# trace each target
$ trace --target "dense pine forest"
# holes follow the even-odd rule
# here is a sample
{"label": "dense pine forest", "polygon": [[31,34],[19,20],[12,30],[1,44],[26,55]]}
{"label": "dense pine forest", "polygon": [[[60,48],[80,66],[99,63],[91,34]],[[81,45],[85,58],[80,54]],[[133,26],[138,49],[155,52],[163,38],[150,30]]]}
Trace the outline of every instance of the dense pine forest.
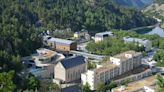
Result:
{"label": "dense pine forest", "polygon": [[125,8],[121,6],[116,5],[108,0],[0,0],[0,87],[5,87],[2,89],[0,89],[0,92],[11,92],[21,90],[34,90],[34,88],[38,86],[34,81],[38,81],[32,76],[27,76],[23,79],[19,74],[23,67],[21,63],[21,57],[29,54],[35,51],[35,49],[41,47],[41,38],[39,34],[44,31],[49,30],[71,28],[72,31],[78,31],[82,29],[86,29],[90,32],[95,32],[108,30],[113,29],[127,29],[155,24],[155,20],[146,16],[139,11],[132,9]]}

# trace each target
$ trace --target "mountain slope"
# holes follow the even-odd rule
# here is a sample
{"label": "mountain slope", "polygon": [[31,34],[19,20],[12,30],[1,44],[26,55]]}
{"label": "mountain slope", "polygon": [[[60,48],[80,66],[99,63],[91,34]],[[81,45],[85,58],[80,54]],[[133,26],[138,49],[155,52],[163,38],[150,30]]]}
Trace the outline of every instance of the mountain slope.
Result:
{"label": "mountain slope", "polygon": [[164,1],[162,0],[157,0],[156,2],[146,7],[142,10],[143,12],[144,13],[148,15],[148,16],[152,16],[160,22],[161,22],[161,26],[164,27]]}

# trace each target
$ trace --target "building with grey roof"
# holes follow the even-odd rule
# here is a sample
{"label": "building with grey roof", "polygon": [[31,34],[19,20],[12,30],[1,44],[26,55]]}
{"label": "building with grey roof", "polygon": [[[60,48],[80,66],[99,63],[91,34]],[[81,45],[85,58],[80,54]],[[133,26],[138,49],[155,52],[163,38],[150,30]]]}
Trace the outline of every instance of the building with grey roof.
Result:
{"label": "building with grey roof", "polygon": [[66,51],[75,50],[77,49],[77,43],[73,41],[64,39],[56,38],[48,36],[44,36],[43,39],[43,44],[52,48],[56,50]]}
{"label": "building with grey roof", "polygon": [[123,38],[124,42],[129,42],[138,43],[139,45],[143,45],[145,47],[145,51],[150,51],[152,47],[152,42],[150,40],[144,39],[135,38],[128,36],[124,37]]}
{"label": "building with grey roof", "polygon": [[59,61],[55,67],[55,79],[57,79],[64,82],[71,82],[75,80],[77,80],[81,78],[81,73],[83,73],[87,71],[86,62],[84,57],[82,56],[74,56],[69,58],[63,59],[60,63]]}
{"label": "building with grey roof", "polygon": [[101,41],[110,36],[113,36],[114,35],[113,32],[109,31],[105,31],[107,32],[96,33],[95,36],[95,42],[97,42]]}
{"label": "building with grey roof", "polygon": [[76,56],[78,57],[72,57],[62,60],[61,62],[65,69],[67,69],[80,65],[85,63],[85,57],[81,56]]}
{"label": "building with grey roof", "polygon": [[74,41],[68,40],[57,38],[52,38],[47,41],[49,42],[55,42],[59,44],[63,44],[68,45],[72,44]]}

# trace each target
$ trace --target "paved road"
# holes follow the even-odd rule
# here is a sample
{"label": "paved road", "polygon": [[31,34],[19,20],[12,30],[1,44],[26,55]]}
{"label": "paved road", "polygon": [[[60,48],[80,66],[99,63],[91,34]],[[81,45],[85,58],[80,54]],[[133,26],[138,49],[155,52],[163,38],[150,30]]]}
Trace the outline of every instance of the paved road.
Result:
{"label": "paved road", "polygon": [[85,57],[91,58],[99,60],[103,60],[101,59],[106,56],[101,55],[97,55],[83,52],[77,51],[70,51],[71,54],[81,55]]}

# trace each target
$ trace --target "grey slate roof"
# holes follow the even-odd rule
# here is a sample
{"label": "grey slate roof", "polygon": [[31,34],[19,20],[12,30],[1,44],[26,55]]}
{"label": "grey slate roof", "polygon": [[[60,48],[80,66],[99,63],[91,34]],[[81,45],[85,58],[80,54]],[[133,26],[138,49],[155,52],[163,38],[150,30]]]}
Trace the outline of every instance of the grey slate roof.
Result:
{"label": "grey slate roof", "polygon": [[74,57],[73,55],[73,57],[62,60],[61,63],[64,67],[66,69],[67,69],[80,65],[85,63],[85,57],[81,56],[76,56]]}
{"label": "grey slate roof", "polygon": [[48,36],[43,36],[43,40],[46,41],[51,42],[55,42],[57,44],[62,44],[69,45],[76,42],[73,41],[59,38],[55,38],[47,35]]}
{"label": "grey slate roof", "polygon": [[144,45],[148,42],[150,42],[150,40],[144,39],[135,38],[127,36],[128,37],[123,37],[123,40],[126,42],[137,42],[143,45]]}
{"label": "grey slate roof", "polygon": [[66,44],[69,45],[73,43],[74,41],[64,39],[56,38],[52,38],[47,41],[49,41],[58,43],[62,44]]}
{"label": "grey slate roof", "polygon": [[113,36],[113,32],[109,31],[107,31],[105,32],[96,33],[95,36],[97,37],[103,37],[105,35]]}

